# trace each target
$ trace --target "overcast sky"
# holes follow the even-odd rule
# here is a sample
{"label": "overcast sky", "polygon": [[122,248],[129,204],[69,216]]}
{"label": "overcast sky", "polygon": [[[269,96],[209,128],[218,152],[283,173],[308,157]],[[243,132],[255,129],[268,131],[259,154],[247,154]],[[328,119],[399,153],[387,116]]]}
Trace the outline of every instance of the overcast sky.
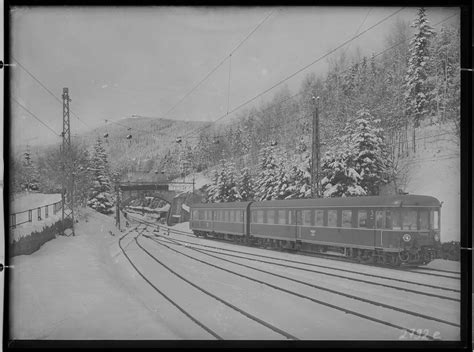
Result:
{"label": "overcast sky", "polygon": [[[11,52],[14,57],[60,99],[63,87],[68,87],[71,99],[70,107],[84,123],[71,116],[71,126],[74,133],[105,125],[104,119],[117,120],[135,115],[187,120],[215,120],[230,110],[272,86],[342,43],[400,9],[399,7],[270,7],[250,8],[224,7],[216,8],[202,7],[80,8],[31,7],[14,9],[11,13]],[[52,97],[19,66],[12,70],[12,96],[59,133],[62,129],[62,105]],[[286,82],[291,91],[296,92],[306,74],[312,72],[324,76],[327,71],[328,60],[344,50],[350,56],[358,49],[364,54],[376,53],[384,49],[384,40],[397,19],[413,21],[417,8],[406,8],[394,16]],[[28,142],[32,144],[58,138],[17,105],[12,103],[12,139],[15,144]],[[166,113],[251,33],[261,22],[265,21],[204,83],[170,112]],[[428,8],[429,23],[434,24],[457,12],[457,8]],[[271,99],[277,87],[252,104]],[[230,97],[228,106],[229,66],[230,70]]]}

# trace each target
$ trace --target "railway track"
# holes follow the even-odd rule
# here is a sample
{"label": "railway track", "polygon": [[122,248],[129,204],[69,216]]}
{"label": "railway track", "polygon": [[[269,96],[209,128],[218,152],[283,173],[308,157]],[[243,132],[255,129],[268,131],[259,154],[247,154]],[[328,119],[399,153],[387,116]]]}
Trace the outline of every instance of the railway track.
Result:
{"label": "railway track", "polygon": [[[364,276],[383,279],[422,286],[431,287],[437,289],[459,293],[459,289],[448,288],[441,286],[430,285],[424,284],[418,281],[413,281],[401,279],[393,277],[377,275],[354,270],[333,267],[320,264],[309,263],[303,261],[279,258],[272,256],[268,256],[260,254],[256,254],[240,250],[234,250],[221,248],[214,246],[193,243],[193,245],[197,245],[202,247],[221,250],[240,254],[253,256],[295,264],[299,264],[324,269],[328,269],[352,274],[356,274]],[[138,218],[132,217],[136,221],[143,224],[146,224],[152,227],[164,229],[169,233],[185,236],[194,239],[198,239],[194,234],[164,226],[155,224]],[[411,270],[405,268],[399,269],[385,266],[371,265],[364,264],[364,266],[371,267],[381,267],[388,270],[394,270],[404,272],[412,272],[421,275],[426,275],[452,279],[456,280],[460,280],[460,277],[457,277],[445,275],[439,275],[432,273],[434,269],[430,269],[428,273]],[[228,241],[214,239],[209,241],[219,242],[235,245],[239,247],[256,248],[264,249],[263,248],[238,244]],[[323,257],[326,259],[335,260],[341,262],[346,262],[353,263],[353,261],[342,258],[335,259],[333,258],[327,258],[323,255],[316,254],[309,257]]]}
{"label": "railway track", "polygon": [[[452,288],[434,285],[413,281],[401,279],[351,270],[331,267],[317,264],[291,260],[258,254],[239,251],[212,246],[195,243],[186,242],[181,240],[173,239],[174,242],[179,243],[191,248],[199,248],[204,251],[246,260],[274,265],[325,275],[369,284],[373,285],[386,287],[409,292],[455,301],[460,301],[459,299],[440,295],[432,294],[425,292],[414,290],[399,286],[395,286],[362,279],[359,279],[349,276],[340,275],[328,272],[295,266],[288,263],[293,263],[335,271],[340,271],[367,277],[376,278],[385,280],[426,287],[449,292],[460,293],[460,290]],[[276,261],[269,261],[256,258],[268,258]],[[247,255],[251,257],[246,257],[238,254]],[[286,262],[286,264],[279,263],[279,261]]]}
{"label": "railway track", "polygon": [[[141,277],[159,294],[163,297],[175,307],[182,313],[192,321],[199,326],[213,337],[219,340],[223,339],[215,332],[209,328],[196,318],[194,317],[184,309],[177,303],[167,295],[151,282],[133,262],[129,256],[126,252],[126,248],[123,247],[121,242],[122,242],[124,238],[135,230],[131,230],[126,233],[122,236],[120,238],[118,242],[120,248],[130,264]],[[141,232],[137,232],[138,236],[143,232],[147,230],[145,226]]]}
{"label": "railway track", "polygon": [[[174,252],[187,257],[191,259],[213,267],[217,269],[222,270],[258,283],[266,285],[278,290],[318,303],[337,310],[343,311],[348,314],[352,314],[359,317],[400,329],[410,330],[405,327],[400,326],[396,324],[376,318],[345,308],[339,307],[330,303],[326,302],[280,287],[274,285],[267,282],[250,277],[218,266],[186,254],[180,251],[170,247],[173,246],[181,246],[182,248],[186,247],[187,249],[196,250],[188,247],[180,243],[175,243],[166,236],[160,235],[161,239],[153,238],[155,236],[142,235],[142,237],[146,237],[156,243]],[[384,308],[393,310],[403,314],[408,314],[423,319],[437,322],[446,325],[454,326],[458,328],[461,325],[441,319],[435,317],[409,311],[377,302],[331,290],[325,289],[329,292],[358,300],[365,303]],[[324,290],[325,288],[299,281],[288,277],[284,277],[285,279],[297,282],[301,284]],[[233,263],[255,270],[259,270],[252,267],[246,266],[239,263]],[[204,251],[197,250],[196,251],[209,256],[209,253],[203,253]],[[266,274],[275,275],[270,272],[266,272]],[[219,256],[215,258],[222,260]]]}
{"label": "railway track", "polygon": [[[310,283],[292,278],[287,276],[276,274],[272,272],[260,269],[250,266],[211,255],[193,247],[180,244],[176,244],[179,246],[183,246],[188,249],[195,250],[208,256],[228,262],[263,273],[278,277],[320,290],[325,291],[359,301],[388,309],[422,318],[439,322],[456,327],[460,327],[459,324],[450,322],[445,320],[411,311],[383,303],[349,294]],[[172,242],[174,241],[164,238],[164,240],[156,243],[162,244],[165,241]],[[187,257],[192,258],[184,254],[169,247],[166,247]],[[157,240],[150,237],[153,241]]]}
{"label": "railway track", "polygon": [[[134,238],[136,245],[152,259],[175,276],[203,293],[237,312],[243,316],[272,331],[279,335],[292,340],[298,340],[298,338],[283,330],[239,308],[187,279],[172,269],[157,258],[139,243],[138,238],[146,231],[147,227],[146,225]],[[191,320],[198,325],[208,333],[218,340],[224,339],[212,329],[207,326],[200,320],[192,315],[174,300],[167,295],[149,280],[146,276],[137,266],[126,253],[126,249],[122,246],[121,241],[134,230],[132,230],[124,235],[119,239],[119,246],[131,265],[144,280],[157,292]]]}

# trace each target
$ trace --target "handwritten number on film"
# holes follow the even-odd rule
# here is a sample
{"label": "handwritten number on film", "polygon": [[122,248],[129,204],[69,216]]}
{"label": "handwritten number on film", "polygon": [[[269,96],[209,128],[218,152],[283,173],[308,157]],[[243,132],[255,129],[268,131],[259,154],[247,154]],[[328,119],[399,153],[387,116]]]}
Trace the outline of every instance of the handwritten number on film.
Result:
{"label": "handwritten number on film", "polygon": [[[410,329],[406,330],[403,330],[403,334],[399,336],[399,340],[406,340],[404,339],[417,340],[426,339],[430,332],[429,329]],[[435,339],[440,339],[440,333],[439,331],[435,331],[433,335],[434,340]]]}

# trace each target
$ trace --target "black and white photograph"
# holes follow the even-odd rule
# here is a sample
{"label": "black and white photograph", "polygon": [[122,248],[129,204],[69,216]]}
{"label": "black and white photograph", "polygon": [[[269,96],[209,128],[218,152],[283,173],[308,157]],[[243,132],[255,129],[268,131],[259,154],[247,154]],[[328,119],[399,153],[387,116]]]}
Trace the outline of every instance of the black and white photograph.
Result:
{"label": "black and white photograph", "polygon": [[255,341],[391,341],[436,343],[440,341],[461,341],[461,176],[461,7],[369,6],[5,6],[9,21],[7,94],[9,146],[6,227],[8,305],[4,306],[9,341]]}

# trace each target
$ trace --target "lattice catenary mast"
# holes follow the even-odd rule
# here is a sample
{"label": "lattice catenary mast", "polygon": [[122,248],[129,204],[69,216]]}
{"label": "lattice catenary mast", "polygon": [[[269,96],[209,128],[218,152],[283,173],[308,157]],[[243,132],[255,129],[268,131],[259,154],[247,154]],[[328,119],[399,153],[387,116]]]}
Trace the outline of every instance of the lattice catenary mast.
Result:
{"label": "lattice catenary mast", "polygon": [[69,217],[72,221],[72,235],[75,236],[74,227],[74,178],[71,142],[69,104],[70,100],[69,97],[68,88],[63,88],[63,121],[62,144],[61,155],[62,159],[62,166],[64,174],[62,185],[62,224]]}

